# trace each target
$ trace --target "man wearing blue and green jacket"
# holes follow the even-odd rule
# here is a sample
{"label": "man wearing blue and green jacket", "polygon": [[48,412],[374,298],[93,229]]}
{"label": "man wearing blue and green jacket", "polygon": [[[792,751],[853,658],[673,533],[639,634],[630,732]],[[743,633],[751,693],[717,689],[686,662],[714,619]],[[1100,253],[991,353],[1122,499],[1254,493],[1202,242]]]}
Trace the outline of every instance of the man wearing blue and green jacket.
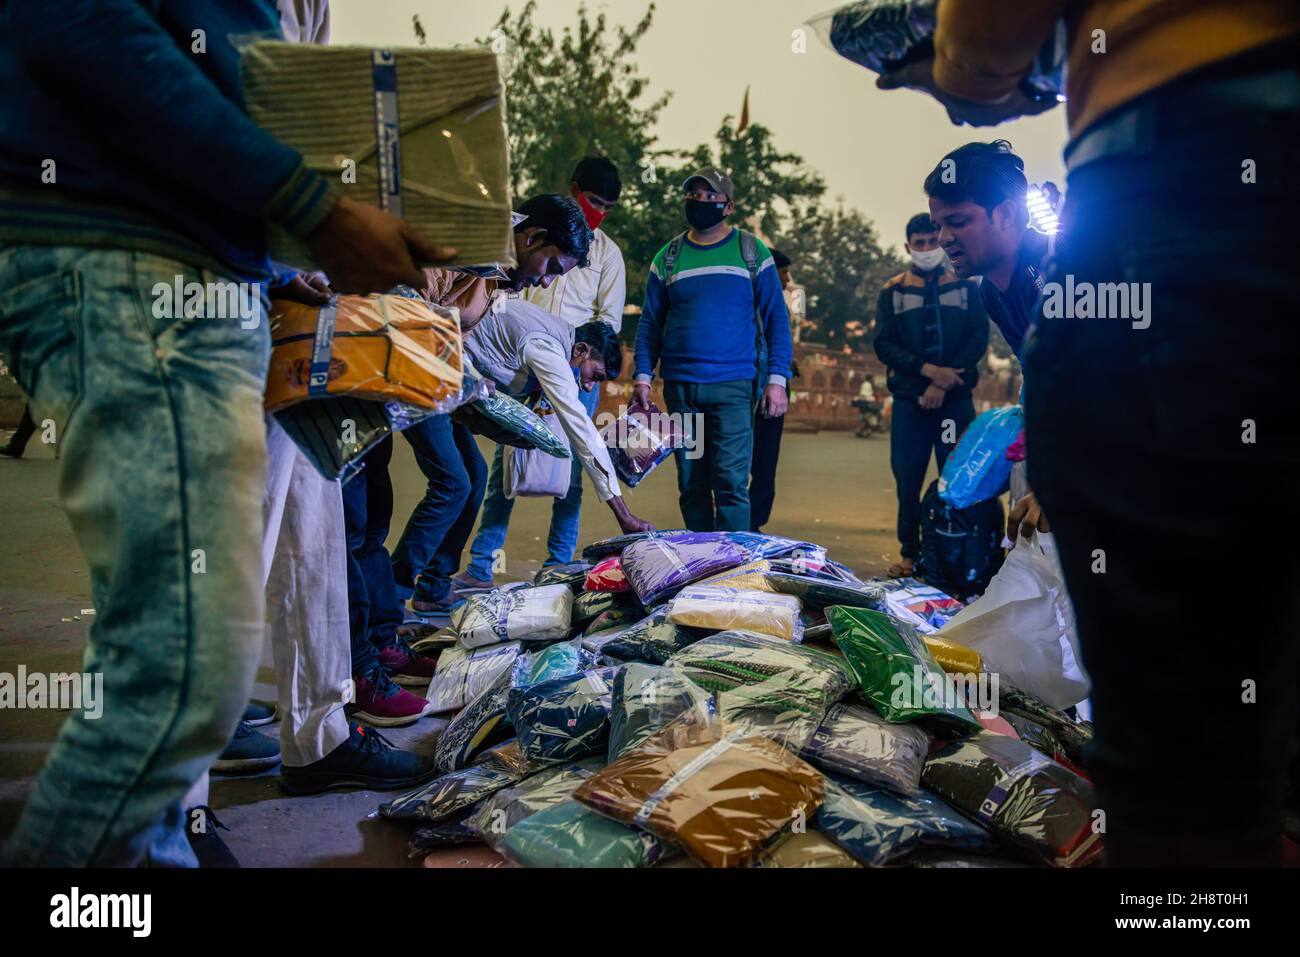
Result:
{"label": "man wearing blue and green jacket", "polygon": [[[3,854],[10,865],[196,865],[180,800],[227,744],[247,703],[264,639],[262,515],[267,453],[262,401],[270,343],[263,302],[268,285],[303,283],[269,264],[264,231],[273,222],[306,240],[337,291],[363,293],[423,283],[422,264],[450,257],[391,215],[349,200],[244,114],[234,35],[281,35],[273,0],[9,0],[0,7],[0,294],[0,349],[40,419],[54,419],[61,448],[59,496],[88,563],[95,610],[83,670],[102,681],[99,705],[71,713]],[[200,316],[186,313],[169,293],[192,282],[208,291]]]}
{"label": "man wearing blue and green jacket", "polygon": [[688,232],[668,243],[655,257],[648,275],[643,311],[637,333],[634,405],[647,406],[655,367],[663,378],[668,412],[683,416],[683,427],[693,430],[699,421],[704,433],[676,452],[680,506],[685,527],[698,531],[747,531],[750,526],[748,479],[751,465],[755,401],[762,415],[774,417],[785,415],[792,349],[788,315],[772,255],[762,241],[727,224],[735,210],[733,181],[719,169],[698,170],[683,185]]}

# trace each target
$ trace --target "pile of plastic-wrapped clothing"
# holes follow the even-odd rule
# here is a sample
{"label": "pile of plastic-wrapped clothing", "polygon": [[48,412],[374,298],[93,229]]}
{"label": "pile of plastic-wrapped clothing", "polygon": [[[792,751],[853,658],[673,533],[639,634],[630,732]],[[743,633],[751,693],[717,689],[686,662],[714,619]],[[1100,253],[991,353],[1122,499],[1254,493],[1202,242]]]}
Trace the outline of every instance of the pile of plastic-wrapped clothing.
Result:
{"label": "pile of plastic-wrapped clothing", "polygon": [[1002,674],[990,673],[978,649],[944,636],[944,624],[963,610],[960,602],[918,581],[863,581],[813,543],[749,533],[662,531],[614,538],[587,546],[580,562],[541,570],[535,579],[474,596],[455,608],[451,625],[428,644],[443,647],[427,696],[451,720],[436,742],[437,778],[380,806],[381,816],[409,828],[412,854],[469,842],[485,843],[515,865],[534,867],[840,867],[1083,866],[1101,851],[1090,785],[1079,759],[1092,734],[1066,701],[1044,702]]}

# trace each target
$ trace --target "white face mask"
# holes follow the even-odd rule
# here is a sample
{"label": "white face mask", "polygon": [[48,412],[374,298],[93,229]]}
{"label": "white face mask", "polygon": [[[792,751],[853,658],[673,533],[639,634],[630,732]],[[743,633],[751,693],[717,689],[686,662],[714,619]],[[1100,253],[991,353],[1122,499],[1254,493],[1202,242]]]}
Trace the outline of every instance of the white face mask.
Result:
{"label": "white face mask", "polygon": [[933,270],[942,264],[944,257],[943,248],[939,247],[925,251],[910,250],[910,254],[915,265],[923,271]]}

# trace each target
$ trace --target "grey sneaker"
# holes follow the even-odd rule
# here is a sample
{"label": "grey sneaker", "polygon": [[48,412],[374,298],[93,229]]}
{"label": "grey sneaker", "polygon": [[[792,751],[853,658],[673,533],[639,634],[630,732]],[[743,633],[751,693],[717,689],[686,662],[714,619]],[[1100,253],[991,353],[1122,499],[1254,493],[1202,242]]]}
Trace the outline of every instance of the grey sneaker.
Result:
{"label": "grey sneaker", "polygon": [[245,721],[241,720],[229,744],[212,766],[212,771],[222,773],[234,773],[261,770],[280,764],[280,749],[278,741],[257,732]]}

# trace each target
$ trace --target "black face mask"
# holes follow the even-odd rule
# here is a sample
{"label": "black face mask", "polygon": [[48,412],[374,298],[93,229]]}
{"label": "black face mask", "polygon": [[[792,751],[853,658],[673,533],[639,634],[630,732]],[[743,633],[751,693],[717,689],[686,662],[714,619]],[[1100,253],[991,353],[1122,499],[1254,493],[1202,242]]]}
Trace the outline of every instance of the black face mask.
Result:
{"label": "black face mask", "polygon": [[721,223],[725,216],[726,203],[714,203],[688,199],[685,203],[685,212],[686,218],[691,227],[698,230],[707,230]]}

